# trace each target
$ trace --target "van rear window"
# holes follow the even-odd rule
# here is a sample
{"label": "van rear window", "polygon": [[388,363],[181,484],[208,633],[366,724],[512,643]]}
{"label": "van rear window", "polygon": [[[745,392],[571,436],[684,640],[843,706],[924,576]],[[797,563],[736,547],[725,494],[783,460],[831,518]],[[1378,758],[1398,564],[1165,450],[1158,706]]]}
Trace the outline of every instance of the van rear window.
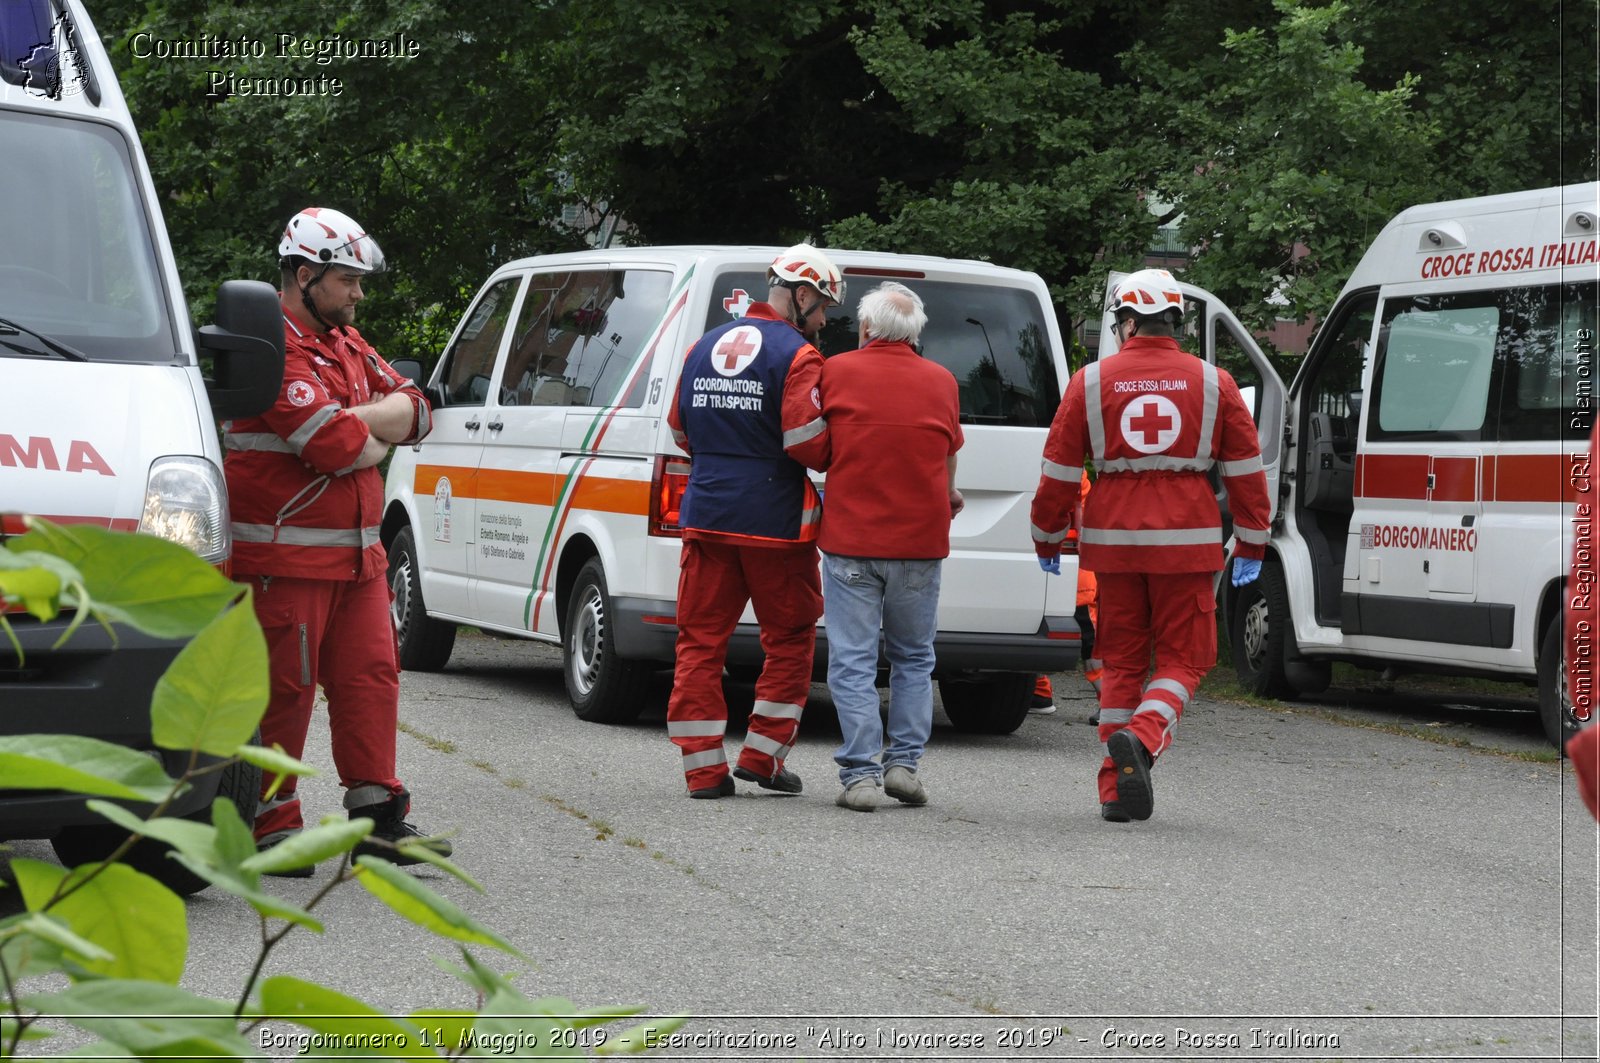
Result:
{"label": "van rear window", "polygon": [[[1060,400],[1061,385],[1056,373],[1042,306],[1032,292],[1018,287],[895,277],[922,297],[929,320],[920,340],[923,356],[946,367],[958,380],[962,424],[1048,428]],[[717,277],[704,326],[705,331],[728,322],[750,302],[764,300],[767,290],[763,272],[727,271]],[[846,304],[831,310],[816,346],[827,356],[858,348],[858,326],[853,313],[861,297],[879,282],[875,278],[854,274],[848,275]]]}

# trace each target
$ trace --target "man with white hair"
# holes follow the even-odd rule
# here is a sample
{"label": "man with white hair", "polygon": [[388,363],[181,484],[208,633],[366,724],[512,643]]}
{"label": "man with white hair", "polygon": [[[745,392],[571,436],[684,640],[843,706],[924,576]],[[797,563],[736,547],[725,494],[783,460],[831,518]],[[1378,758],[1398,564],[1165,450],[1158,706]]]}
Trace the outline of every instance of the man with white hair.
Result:
{"label": "man with white hair", "polygon": [[[920,297],[902,283],[885,282],[863,297],[857,311],[861,348],[826,360],[819,387],[826,438],[825,459],[813,466],[828,471],[819,545],[823,553],[824,612],[828,644],[828,682],[844,738],[835,755],[843,787],[836,804],[868,813],[878,805],[878,788],[907,805],[926,804],[927,794],[917,771],[932,727],[932,674],[942,558],[948,557],[950,524],[964,503],[954,484],[956,453],[963,443],[957,382],[948,370],[921,357],[915,347],[927,319]],[[880,632],[891,673],[886,745],[876,686]]]}

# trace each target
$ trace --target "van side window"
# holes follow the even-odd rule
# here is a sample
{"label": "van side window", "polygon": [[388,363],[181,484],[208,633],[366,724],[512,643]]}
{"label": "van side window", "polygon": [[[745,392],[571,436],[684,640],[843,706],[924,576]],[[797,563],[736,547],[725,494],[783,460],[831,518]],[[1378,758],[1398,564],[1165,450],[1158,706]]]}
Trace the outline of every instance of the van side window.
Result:
{"label": "van side window", "polygon": [[1497,338],[1503,317],[1492,292],[1394,298],[1385,303],[1375,375],[1375,409],[1367,427],[1369,440],[1426,438],[1474,440],[1483,439]]}
{"label": "van side window", "polygon": [[[958,381],[961,424],[1049,427],[1063,390],[1056,374],[1044,315],[1047,311],[1031,291],[994,284],[896,277],[921,297],[929,320],[921,336],[921,355],[947,368]],[[762,273],[727,271],[715,278],[704,331],[728,322],[749,301],[764,301],[767,289]],[[858,326],[852,314],[861,297],[882,279],[853,273],[847,276],[847,304],[832,309],[816,344],[826,357],[858,348]]]}
{"label": "van side window", "polygon": [[645,395],[642,386],[618,400],[628,376],[665,311],[672,275],[666,270],[612,270],[601,269],[536,275],[532,280],[500,384],[500,400],[505,405],[605,406],[614,405],[641,406]]}
{"label": "van side window", "polygon": [[491,376],[521,278],[511,277],[500,281],[484,292],[470,312],[462,329],[444,356],[438,390],[445,406],[484,406],[489,395]]}
{"label": "van side window", "polygon": [[1596,284],[1592,282],[1514,289],[1502,294],[1502,303],[1510,312],[1510,324],[1501,333],[1504,380],[1498,390],[1500,397],[1498,438],[1505,440],[1586,440],[1593,425],[1596,396],[1595,335],[1597,320]]}

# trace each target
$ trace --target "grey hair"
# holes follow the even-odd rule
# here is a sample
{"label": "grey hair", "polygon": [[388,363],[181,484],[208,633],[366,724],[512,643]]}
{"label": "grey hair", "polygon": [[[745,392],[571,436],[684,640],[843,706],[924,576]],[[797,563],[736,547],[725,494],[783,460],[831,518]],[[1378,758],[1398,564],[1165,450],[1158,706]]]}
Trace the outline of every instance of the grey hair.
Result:
{"label": "grey hair", "polygon": [[916,293],[904,285],[894,281],[885,281],[867,293],[858,304],[857,317],[866,327],[869,338],[914,344],[928,320],[922,301]]}

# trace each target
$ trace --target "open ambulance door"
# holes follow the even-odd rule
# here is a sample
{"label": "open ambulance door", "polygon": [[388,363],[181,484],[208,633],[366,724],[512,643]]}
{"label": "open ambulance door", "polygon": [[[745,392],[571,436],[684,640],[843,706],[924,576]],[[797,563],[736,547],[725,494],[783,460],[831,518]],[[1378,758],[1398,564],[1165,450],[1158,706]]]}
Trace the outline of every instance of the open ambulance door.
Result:
{"label": "open ambulance door", "polygon": [[[1280,467],[1284,450],[1285,420],[1287,387],[1259,346],[1235,315],[1211,293],[1178,279],[1178,283],[1187,298],[1183,336],[1178,340],[1184,349],[1230,371],[1255,419],[1273,519],[1279,502]],[[1097,356],[1103,359],[1116,352],[1112,332],[1114,315],[1108,311],[1102,313]],[[1213,476],[1227,536],[1231,536],[1231,519],[1219,477]],[[1112,292],[1128,273],[1112,271],[1108,276],[1102,306],[1110,306]]]}

